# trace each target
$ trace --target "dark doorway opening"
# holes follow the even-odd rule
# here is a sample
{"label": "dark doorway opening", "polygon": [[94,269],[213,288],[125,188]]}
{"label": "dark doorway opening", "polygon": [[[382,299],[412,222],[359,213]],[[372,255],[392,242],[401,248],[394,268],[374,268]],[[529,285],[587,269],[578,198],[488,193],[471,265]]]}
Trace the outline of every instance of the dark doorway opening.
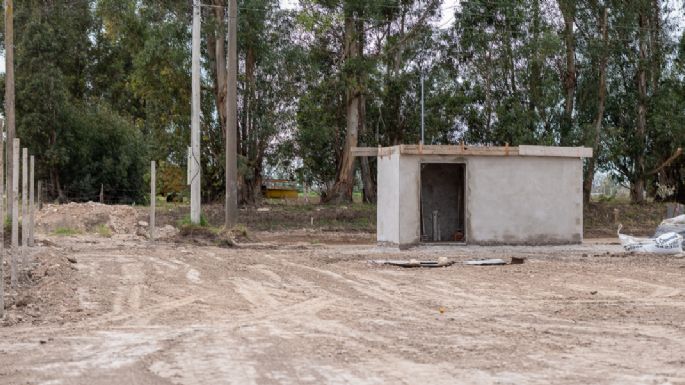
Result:
{"label": "dark doorway opening", "polygon": [[426,242],[464,242],[466,238],[465,227],[465,165],[456,163],[424,163],[421,167],[421,193],[420,197],[421,221],[421,241]]}

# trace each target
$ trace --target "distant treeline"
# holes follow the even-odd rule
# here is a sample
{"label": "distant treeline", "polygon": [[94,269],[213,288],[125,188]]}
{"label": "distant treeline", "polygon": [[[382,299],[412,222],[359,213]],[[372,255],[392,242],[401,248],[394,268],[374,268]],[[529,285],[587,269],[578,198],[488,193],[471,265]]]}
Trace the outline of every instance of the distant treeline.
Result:
{"label": "distant treeline", "polygon": [[[457,2],[398,0],[302,0],[295,9],[281,9],[278,0],[238,1],[239,88],[238,136],[240,200],[247,204],[257,199],[264,176],[292,179],[320,189],[326,201],[351,201],[353,186],[361,185],[366,200],[375,201],[375,159],[350,157],[349,148],[419,142],[421,81],[424,77],[426,144],[537,144],[594,147],[596,156],[586,162],[584,190],[589,198],[594,173],[604,170],[630,188],[633,202],[649,197],[685,201],[684,160],[676,151],[685,141],[685,67],[684,12],[680,3],[658,0],[464,0]],[[17,135],[37,155],[37,170],[52,198],[98,196],[101,186],[109,192],[122,191],[121,201],[145,200],[148,160],[159,160],[168,191],[182,189],[190,135],[190,34],[192,0],[14,0]],[[226,0],[202,0],[203,30],[202,144],[203,188],[207,200],[222,200],[226,77]]]}

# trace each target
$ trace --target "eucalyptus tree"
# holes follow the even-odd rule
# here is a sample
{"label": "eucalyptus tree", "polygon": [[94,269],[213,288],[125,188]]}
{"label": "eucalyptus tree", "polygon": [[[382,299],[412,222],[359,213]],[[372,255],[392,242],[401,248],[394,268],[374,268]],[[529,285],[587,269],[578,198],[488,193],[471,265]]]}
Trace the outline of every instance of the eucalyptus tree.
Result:
{"label": "eucalyptus tree", "polygon": [[[390,63],[396,74],[403,70],[406,63],[405,48],[418,36],[422,26],[439,12],[440,1],[384,1],[372,2],[347,0],[343,1],[307,1],[301,3],[303,8],[299,20],[309,39],[311,67],[316,75],[308,78],[307,93],[301,100],[298,114],[300,147],[304,152],[304,164],[310,164],[317,158],[329,157],[329,161],[335,160],[335,177],[329,180],[332,170],[318,167],[319,184],[324,187],[325,200],[334,202],[351,201],[357,163],[350,150],[361,142],[370,146],[371,129],[368,124],[367,115],[376,115],[377,111],[367,112],[371,108],[379,107],[375,92],[384,88],[379,82]],[[373,202],[375,193],[372,174],[368,159],[361,159],[361,169],[365,199]],[[307,153],[306,140],[310,140],[322,149],[328,148],[328,154]],[[315,102],[316,98],[325,98],[328,104],[318,107]],[[325,129],[330,135],[321,135],[310,130]],[[314,118],[325,112],[325,120],[318,121]]]}

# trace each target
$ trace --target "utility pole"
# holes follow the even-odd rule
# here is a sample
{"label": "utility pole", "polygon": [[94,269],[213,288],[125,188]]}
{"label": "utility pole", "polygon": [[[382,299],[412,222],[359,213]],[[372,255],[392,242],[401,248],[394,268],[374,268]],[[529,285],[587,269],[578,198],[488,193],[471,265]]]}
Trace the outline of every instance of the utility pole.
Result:
{"label": "utility pole", "polygon": [[[10,149],[14,141],[15,136],[15,82],[14,59],[13,5],[13,0],[4,0],[5,20],[5,62],[6,70],[5,79],[6,83],[5,92],[5,106],[8,150]],[[14,203],[13,194],[11,183],[13,179],[14,164],[11,152],[7,150],[7,184],[6,188],[7,194],[7,212],[11,214]]]}
{"label": "utility pole", "polygon": [[201,11],[200,0],[193,0],[192,44],[192,91],[191,114],[191,183],[191,213],[190,215],[192,224],[199,224],[201,219],[201,177],[200,154],[200,116],[201,106],[200,94],[201,88],[200,66],[201,24]]}
{"label": "utility pole", "polygon": [[4,267],[3,265],[5,256],[4,237],[4,217],[5,217],[3,208],[4,184],[4,156],[3,151],[4,143],[1,138],[4,136],[4,120],[0,119],[0,319],[4,318]]}
{"label": "utility pole", "polygon": [[226,179],[225,216],[225,225],[228,230],[236,225],[238,212],[237,201],[237,64],[237,0],[229,0],[227,39],[228,43],[227,56],[227,89],[226,104],[227,112],[225,150],[226,154],[225,157],[226,161],[225,168]]}

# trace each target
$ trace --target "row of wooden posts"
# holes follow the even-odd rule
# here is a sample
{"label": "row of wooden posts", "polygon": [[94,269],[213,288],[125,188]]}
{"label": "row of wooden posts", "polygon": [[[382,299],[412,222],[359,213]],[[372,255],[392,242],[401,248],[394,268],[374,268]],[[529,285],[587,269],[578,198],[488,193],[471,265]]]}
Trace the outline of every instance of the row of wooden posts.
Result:
{"label": "row of wooden posts", "polygon": [[[13,290],[17,289],[19,282],[19,271],[18,266],[20,262],[22,270],[27,271],[29,267],[28,248],[33,247],[35,243],[34,235],[36,206],[35,201],[35,158],[32,154],[29,158],[27,147],[22,150],[21,180],[22,184],[21,205],[22,230],[21,235],[21,246],[20,248],[18,227],[19,221],[19,198],[20,140],[15,138],[12,146],[13,174],[11,185],[13,201],[11,205],[11,241],[10,264],[10,285]],[[2,164],[3,156],[3,148],[0,144],[0,220],[0,260],[0,319],[4,317],[4,271],[3,262],[5,254],[4,241],[4,206],[2,199],[5,195],[4,168]],[[151,162],[150,226],[149,233],[151,242],[155,240],[156,200],[156,161]],[[41,194],[41,184],[39,180],[39,198]]]}
{"label": "row of wooden posts", "polygon": [[[28,271],[29,260],[28,255],[28,248],[34,246],[35,206],[35,156],[29,156],[27,147],[22,149],[21,154],[22,161],[21,166],[21,215],[22,221],[21,248],[19,244],[19,199],[20,139],[14,139],[12,146],[13,171],[11,184],[7,187],[12,189],[12,202],[8,202],[7,207],[11,207],[11,241],[10,264],[10,285],[13,290],[17,289],[19,282],[19,273],[18,264],[21,263],[22,270]],[[0,145],[0,318],[4,317],[4,274],[3,261],[5,254],[4,241],[4,234],[5,216],[3,200],[5,196],[4,169],[3,163],[4,157],[2,145]]]}

